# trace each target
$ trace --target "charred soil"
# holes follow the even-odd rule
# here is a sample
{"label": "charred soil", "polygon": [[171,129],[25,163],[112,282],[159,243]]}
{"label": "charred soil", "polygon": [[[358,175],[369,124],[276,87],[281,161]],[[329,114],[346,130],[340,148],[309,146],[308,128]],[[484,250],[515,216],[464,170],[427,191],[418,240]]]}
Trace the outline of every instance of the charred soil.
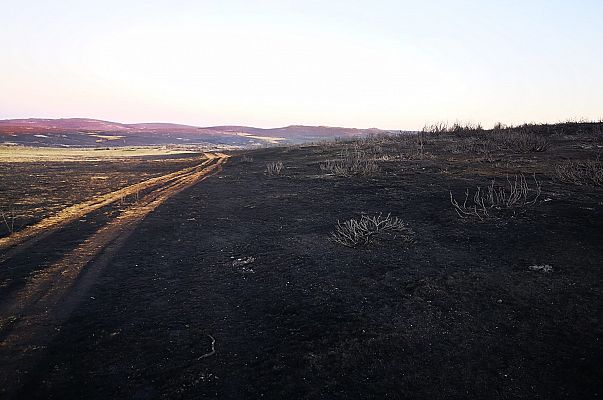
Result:
{"label": "charred soil", "polygon": [[[601,263],[603,259],[603,203],[601,187],[569,185],[555,178],[555,165],[565,159],[595,158],[600,141],[550,134],[551,147],[545,152],[472,154],[469,146],[458,153],[459,137],[435,137],[419,145],[414,138],[397,141],[376,138],[359,142],[266,149],[232,157],[221,172],[171,197],[143,220],[118,249],[44,348],[26,350],[40,353],[34,368],[21,374],[21,386],[14,398],[95,399],[118,398],[182,398],[417,399],[596,398],[601,395]],[[460,218],[450,203],[450,193],[459,198],[468,190],[520,174],[533,179],[543,188],[536,203],[486,219]],[[390,235],[352,249],[330,239],[338,221],[382,214],[400,218],[412,232],[412,241]],[[342,160],[354,152],[377,163],[377,170],[344,176],[325,171],[326,160]],[[65,227],[51,242],[45,242],[47,258],[75,246],[74,242],[85,229],[82,222]],[[267,174],[267,163],[283,162],[283,169],[277,174]],[[89,218],[102,225],[103,213]]]}

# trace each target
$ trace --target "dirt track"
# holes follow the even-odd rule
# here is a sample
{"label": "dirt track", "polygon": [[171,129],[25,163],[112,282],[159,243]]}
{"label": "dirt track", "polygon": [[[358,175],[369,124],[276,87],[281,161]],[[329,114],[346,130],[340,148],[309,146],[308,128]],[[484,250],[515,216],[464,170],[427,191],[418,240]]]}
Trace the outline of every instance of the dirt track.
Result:
{"label": "dirt track", "polygon": [[151,179],[108,193],[96,198],[66,208],[52,217],[47,218],[21,231],[16,232],[8,237],[0,238],[0,251],[5,253],[0,255],[0,261],[5,260],[35,243],[60,228],[98,209],[122,200],[128,196],[138,196],[143,191],[161,189],[179,182],[183,179],[197,174],[199,170],[207,166],[211,167],[217,158],[219,164],[226,157],[221,153],[206,153],[207,160],[198,165]]}
{"label": "dirt track", "polygon": [[[0,241],[1,261],[10,263],[11,258],[29,248],[57,230],[84,216],[129,196],[136,195],[138,200],[91,234],[81,243],[52,264],[41,270],[7,301],[0,305],[0,354],[4,371],[0,379],[1,394],[9,396],[20,388],[22,381],[44,348],[49,343],[64,321],[104,267],[142,219],[173,195],[219,171],[228,157],[221,153],[206,153],[207,160],[196,166],[145,181],[68,208],[56,215]],[[140,193],[146,193],[139,198]]]}

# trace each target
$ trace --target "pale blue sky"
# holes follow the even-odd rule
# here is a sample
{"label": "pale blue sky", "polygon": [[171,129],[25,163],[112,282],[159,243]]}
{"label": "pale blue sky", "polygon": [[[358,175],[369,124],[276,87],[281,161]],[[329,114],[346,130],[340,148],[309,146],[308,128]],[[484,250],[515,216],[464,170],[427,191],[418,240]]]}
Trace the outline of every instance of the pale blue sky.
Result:
{"label": "pale blue sky", "polygon": [[603,0],[551,1],[532,0],[516,1],[226,1],[12,1],[0,0],[0,118],[35,117],[88,117],[127,122],[160,121],[200,125],[241,124],[268,127],[297,124],[414,129],[433,121],[474,121],[490,125],[495,122],[556,121],[571,118],[603,118]]}

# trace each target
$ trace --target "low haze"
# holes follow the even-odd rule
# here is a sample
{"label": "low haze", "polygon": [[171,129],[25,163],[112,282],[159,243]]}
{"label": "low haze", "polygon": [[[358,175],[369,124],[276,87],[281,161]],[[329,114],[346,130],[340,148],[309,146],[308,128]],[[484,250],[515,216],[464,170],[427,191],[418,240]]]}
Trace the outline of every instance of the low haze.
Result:
{"label": "low haze", "polygon": [[65,1],[1,1],[0,119],[34,117],[86,117],[125,122],[160,121],[199,125],[242,124],[268,128],[293,124],[415,129],[427,122],[465,120],[492,124],[497,121],[508,123],[556,121],[571,118],[603,118],[603,53],[599,46],[603,42],[602,1],[303,1],[109,1],[97,2]]}

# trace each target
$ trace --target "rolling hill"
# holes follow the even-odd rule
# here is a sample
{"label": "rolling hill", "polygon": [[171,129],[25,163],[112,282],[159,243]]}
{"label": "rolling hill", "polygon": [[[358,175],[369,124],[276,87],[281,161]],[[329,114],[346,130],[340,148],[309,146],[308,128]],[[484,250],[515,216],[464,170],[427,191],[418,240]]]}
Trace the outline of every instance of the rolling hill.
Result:
{"label": "rolling hill", "polygon": [[102,120],[78,118],[58,119],[33,119],[18,119],[0,120],[0,144],[25,145],[43,147],[53,146],[72,147],[168,145],[172,144],[189,145],[224,145],[241,147],[256,146],[268,143],[300,143],[339,137],[360,136],[383,131],[376,129],[361,129],[336,127],[295,125],[279,128],[266,129],[242,126],[226,126],[200,127],[168,123],[146,123],[126,124]]}

